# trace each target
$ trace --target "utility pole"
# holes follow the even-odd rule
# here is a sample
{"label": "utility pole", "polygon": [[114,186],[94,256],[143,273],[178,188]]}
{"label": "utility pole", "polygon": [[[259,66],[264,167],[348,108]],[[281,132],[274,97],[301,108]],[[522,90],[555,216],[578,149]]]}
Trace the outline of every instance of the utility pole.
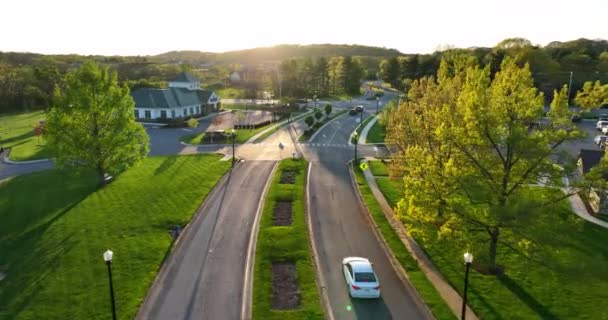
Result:
{"label": "utility pole", "polygon": [[571,70],[570,72],[569,84],[568,89],[568,107],[570,107],[570,95],[572,84],[573,77],[573,73]]}

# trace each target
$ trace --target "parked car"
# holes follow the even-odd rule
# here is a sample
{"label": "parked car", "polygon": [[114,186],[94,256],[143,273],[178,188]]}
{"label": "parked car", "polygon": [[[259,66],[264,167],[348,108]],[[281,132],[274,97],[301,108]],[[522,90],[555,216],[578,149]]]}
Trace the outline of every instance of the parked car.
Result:
{"label": "parked car", "polygon": [[597,135],[596,137],[595,135],[594,142],[599,146],[601,146],[607,139],[608,141],[608,136],[604,135]]}
{"label": "parked car", "polygon": [[581,120],[581,119],[580,115],[576,114],[572,114],[570,119],[571,119],[572,122],[580,122]]}
{"label": "parked car", "polygon": [[348,288],[350,296],[354,298],[380,298],[380,284],[378,278],[373,270],[372,264],[368,259],[359,257],[347,257],[342,260],[343,271]]}
{"label": "parked car", "polygon": [[601,120],[596,123],[596,129],[601,131],[603,126],[607,126],[608,125],[608,121]]}
{"label": "parked car", "polygon": [[603,127],[602,125],[601,132],[606,135],[607,133],[608,135],[608,125],[604,125]]}
{"label": "parked car", "polygon": [[608,121],[608,114],[600,114],[598,117],[598,121]]}
{"label": "parked car", "polygon": [[354,108],[356,111],[357,112],[363,112],[364,109],[362,105],[359,105]]}

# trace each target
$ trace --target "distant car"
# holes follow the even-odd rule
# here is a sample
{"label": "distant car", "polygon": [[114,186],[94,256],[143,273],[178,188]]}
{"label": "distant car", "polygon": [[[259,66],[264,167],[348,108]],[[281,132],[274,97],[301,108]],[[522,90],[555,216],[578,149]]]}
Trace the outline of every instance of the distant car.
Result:
{"label": "distant car", "polygon": [[373,267],[371,263],[368,259],[359,257],[347,257],[342,260],[342,268],[349,291],[350,296],[354,298],[380,298],[380,284],[378,278],[373,270]]}
{"label": "distant car", "polygon": [[606,135],[607,133],[608,135],[608,125],[604,125],[603,127],[602,125],[601,132]]}
{"label": "distant car", "polygon": [[598,117],[598,121],[608,121],[608,114],[600,114]]}
{"label": "distant car", "polygon": [[363,112],[364,110],[363,106],[361,105],[359,105],[354,108],[356,111],[357,112]]}
{"label": "distant car", "polygon": [[576,114],[572,114],[574,115],[571,115],[571,121],[574,122],[580,122],[581,120],[581,119],[580,115]]}
{"label": "distant car", "polygon": [[349,110],[349,115],[355,115],[357,114],[357,110],[356,112],[355,108]]}
{"label": "distant car", "polygon": [[604,126],[608,125],[608,121],[605,121],[601,120],[596,123],[596,129],[601,131]]}
{"label": "distant car", "polygon": [[608,138],[608,136],[604,135],[597,135],[596,137],[595,135],[594,142],[599,146],[601,146]]}

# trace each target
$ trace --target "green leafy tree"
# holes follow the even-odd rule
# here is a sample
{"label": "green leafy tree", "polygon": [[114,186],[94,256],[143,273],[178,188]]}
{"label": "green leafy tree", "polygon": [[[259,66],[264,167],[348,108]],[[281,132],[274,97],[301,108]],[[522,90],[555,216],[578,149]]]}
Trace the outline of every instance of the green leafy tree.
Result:
{"label": "green leafy tree", "polygon": [[442,62],[436,79],[429,77],[414,81],[407,100],[390,114],[387,139],[398,150],[394,156],[394,168],[390,171],[404,177],[404,197],[400,202],[397,210],[411,233],[423,238],[446,237],[462,242],[463,248],[479,241],[487,245],[485,254],[476,254],[492,274],[501,271],[497,261],[498,245],[521,249],[530,243],[522,233],[530,219],[538,219],[554,203],[570,195],[548,191],[543,197],[534,196],[529,187],[541,180],[550,186],[562,187],[560,178],[572,170],[571,165],[559,169],[552,160],[563,156],[558,147],[566,141],[580,137],[582,133],[570,122],[564,90],[556,93],[550,116],[552,123],[543,127],[534,127],[543,117],[543,97],[534,86],[528,65],[520,67],[513,58],[505,58],[493,79],[488,67],[471,66],[467,58],[452,57]]}
{"label": "green leafy tree", "polygon": [[379,73],[378,77],[385,82],[390,84],[394,88],[400,88],[401,70],[401,66],[398,57],[393,57],[393,58],[382,60],[379,66]]}
{"label": "green leafy tree", "polygon": [[330,104],[326,104],[324,109],[327,116],[329,116],[331,114],[332,110],[332,105]]}
{"label": "green leafy tree", "polygon": [[314,115],[317,120],[317,121],[321,119],[323,117],[323,113],[319,110],[317,110]]}
{"label": "green leafy tree", "polygon": [[85,63],[79,68],[66,75],[63,88],[55,90],[55,103],[48,115],[45,127],[45,136],[59,166],[87,167],[97,171],[100,185],[105,184],[105,174],[117,174],[125,169],[138,163],[149,151],[148,143],[149,139],[143,127],[134,120],[134,102],[127,87],[118,85],[116,73],[109,73],[107,68],[103,68],[91,61]]}
{"label": "green leafy tree", "polygon": [[313,117],[311,116],[307,116],[305,119],[305,123],[307,124],[309,128],[313,125],[315,121]]}
{"label": "green leafy tree", "polygon": [[198,127],[199,123],[199,121],[198,120],[194,118],[191,118],[186,121],[187,125],[189,126],[187,127],[194,128]]}

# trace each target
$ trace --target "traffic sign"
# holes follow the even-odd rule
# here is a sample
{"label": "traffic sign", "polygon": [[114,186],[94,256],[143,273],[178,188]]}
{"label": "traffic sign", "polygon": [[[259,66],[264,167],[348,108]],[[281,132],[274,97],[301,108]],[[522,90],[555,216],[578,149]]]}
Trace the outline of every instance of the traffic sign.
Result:
{"label": "traffic sign", "polygon": [[362,171],[364,171],[368,169],[368,164],[365,162],[364,162],[360,164],[360,167]]}

